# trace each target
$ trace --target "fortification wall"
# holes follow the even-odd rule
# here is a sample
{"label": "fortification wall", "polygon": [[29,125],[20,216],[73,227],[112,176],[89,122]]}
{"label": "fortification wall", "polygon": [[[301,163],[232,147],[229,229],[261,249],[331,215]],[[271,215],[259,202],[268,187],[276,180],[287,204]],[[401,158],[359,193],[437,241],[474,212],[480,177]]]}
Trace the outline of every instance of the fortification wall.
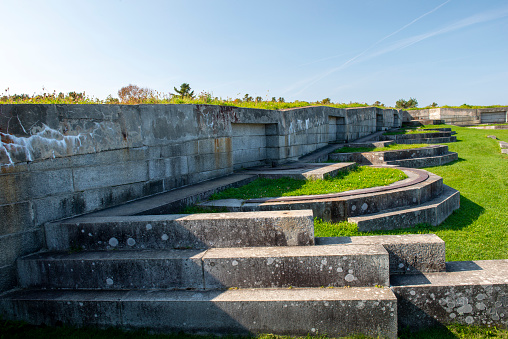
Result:
{"label": "fortification wall", "polygon": [[0,105],[0,291],[16,286],[15,261],[17,257],[40,250],[45,245],[43,225],[48,222],[106,208],[133,200],[213,178],[228,175],[238,168],[264,164],[288,162],[333,142],[349,141],[372,133],[377,130],[400,126],[401,118],[397,110],[382,110],[375,108],[339,109],[327,107],[312,107],[280,111],[201,105]]}

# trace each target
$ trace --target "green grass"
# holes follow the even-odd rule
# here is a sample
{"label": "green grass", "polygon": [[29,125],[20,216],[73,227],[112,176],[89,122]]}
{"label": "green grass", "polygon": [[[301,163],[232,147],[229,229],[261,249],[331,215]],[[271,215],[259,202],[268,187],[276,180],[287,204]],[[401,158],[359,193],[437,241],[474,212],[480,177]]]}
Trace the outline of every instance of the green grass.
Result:
{"label": "green grass", "polygon": [[[508,156],[501,154],[498,141],[485,137],[491,134],[496,135],[499,140],[508,140],[508,130],[478,130],[465,127],[445,126],[433,126],[437,127],[452,127],[457,133],[458,142],[447,144],[450,151],[459,153],[459,160],[444,166],[425,168],[431,172],[443,177],[445,184],[459,190],[461,195],[461,208],[453,213],[445,222],[438,226],[420,225],[411,229],[367,233],[371,234],[398,234],[435,233],[446,242],[446,260],[451,261],[502,259],[508,259]],[[345,223],[331,224],[317,220],[315,224],[315,236],[344,236],[367,235],[356,230],[355,224]]]}
{"label": "green grass", "polygon": [[[100,339],[210,339],[240,339],[244,338],[257,339],[290,339],[295,337],[266,334],[255,336],[244,337],[234,336],[223,336],[219,337],[211,335],[205,336],[180,333],[168,334],[150,334],[147,330],[129,331],[124,331],[112,328],[108,329],[82,328],[77,328],[66,326],[51,327],[49,326],[36,326],[27,324],[22,322],[4,321],[0,320],[0,339],[11,339],[56,338],[87,339],[91,338]],[[413,333],[405,332],[399,333],[399,338],[404,339],[432,339],[436,338],[451,339],[455,339],[459,338],[468,339],[490,338],[497,339],[508,339],[508,331],[502,329],[473,326],[452,325],[445,327],[439,327]],[[308,336],[302,338],[311,339],[331,339],[331,337],[323,336]],[[352,339],[369,338],[361,335],[345,337],[344,338]]]}
{"label": "green grass", "polygon": [[381,147],[350,147],[346,146],[338,149],[333,152],[335,153],[344,153],[365,152],[388,151],[419,148],[430,146],[427,144],[392,144],[387,146]]}
{"label": "green grass", "polygon": [[231,188],[221,192],[212,195],[211,199],[247,199],[267,197],[294,196],[334,193],[357,189],[388,185],[392,183],[406,178],[407,176],[401,171],[396,169],[386,168],[356,167],[355,169],[345,172],[339,172],[335,177],[322,180],[300,180],[288,178],[272,179],[260,178],[248,184],[238,188]]}

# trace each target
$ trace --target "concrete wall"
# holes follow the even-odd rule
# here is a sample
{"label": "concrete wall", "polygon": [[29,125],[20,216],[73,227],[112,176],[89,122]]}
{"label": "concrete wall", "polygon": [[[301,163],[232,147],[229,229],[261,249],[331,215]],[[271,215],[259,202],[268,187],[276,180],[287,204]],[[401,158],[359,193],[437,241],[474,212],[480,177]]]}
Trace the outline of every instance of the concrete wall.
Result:
{"label": "concrete wall", "polygon": [[441,108],[417,110],[406,111],[405,114],[409,115],[410,120],[443,120],[447,124],[468,125],[472,125],[482,123],[504,123],[508,122],[508,107],[498,107],[496,108],[474,109],[450,108]]}
{"label": "concrete wall", "polygon": [[[40,250],[44,243],[44,234],[42,230],[44,223],[105,208],[186,185],[230,174],[234,169],[273,162],[282,163],[296,159],[332,142],[353,140],[381,129],[391,128],[395,122],[394,117],[400,111],[371,108],[339,109],[327,107],[314,107],[276,111],[203,105],[0,105],[0,292],[16,285],[14,263],[17,257]],[[376,125],[376,115],[382,115],[382,125]]]}

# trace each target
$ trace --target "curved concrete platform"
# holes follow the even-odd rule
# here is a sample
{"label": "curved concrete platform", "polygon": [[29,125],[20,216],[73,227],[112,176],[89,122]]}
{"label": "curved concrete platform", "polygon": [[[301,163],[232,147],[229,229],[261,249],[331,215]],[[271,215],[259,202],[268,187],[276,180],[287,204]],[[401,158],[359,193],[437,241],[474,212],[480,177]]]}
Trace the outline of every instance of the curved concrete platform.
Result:
{"label": "curved concrete platform", "polygon": [[360,152],[348,153],[329,153],[329,160],[344,162],[355,162],[364,165],[391,165],[415,168],[439,166],[458,159],[458,154],[453,152],[448,152],[448,146],[444,145],[430,145],[432,146],[409,149],[386,151]]}
{"label": "curved concrete platform", "polygon": [[[406,218],[407,221],[412,220],[407,226],[402,226],[401,222],[393,223],[386,220],[387,229],[413,226],[417,223],[424,223],[435,224],[438,219],[440,223],[454,210],[459,207],[458,192],[453,192],[452,203],[443,192],[442,178],[425,170],[404,168],[404,172],[410,177],[387,186],[364,189],[338,193],[309,196],[286,197],[243,200],[236,199],[214,200],[203,202],[198,205],[205,208],[215,208],[219,207],[231,211],[256,211],[312,209],[314,217],[333,222],[348,220],[353,222],[357,219],[350,218],[368,217],[378,213],[384,213],[392,210],[397,211],[387,218],[396,218],[400,214],[409,213],[420,206],[427,203],[422,209],[428,211],[424,213],[418,212],[419,218]],[[441,212],[437,218],[437,210]],[[434,213],[426,210],[431,209]]]}

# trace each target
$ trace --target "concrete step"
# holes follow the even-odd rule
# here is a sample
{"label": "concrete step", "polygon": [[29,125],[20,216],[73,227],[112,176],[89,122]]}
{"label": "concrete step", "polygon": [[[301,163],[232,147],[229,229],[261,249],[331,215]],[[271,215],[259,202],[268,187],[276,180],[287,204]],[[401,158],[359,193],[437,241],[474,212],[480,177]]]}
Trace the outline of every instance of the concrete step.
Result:
{"label": "concrete step", "polygon": [[87,217],[75,218],[56,223],[47,224],[45,228],[47,248],[52,251],[83,250],[102,250],[115,249],[119,250],[150,249],[171,249],[194,248],[201,249],[214,247],[293,246],[314,245],[314,234],[313,217],[311,209],[310,210],[284,211],[194,214],[190,215],[180,214],[174,215]]}
{"label": "concrete step", "polygon": [[222,289],[234,287],[248,288],[287,287],[335,287],[352,286],[361,287],[389,285],[388,252],[380,245],[366,245],[277,247],[219,248],[204,251],[195,250],[107,251],[70,253],[43,253],[31,255],[18,260],[19,283],[23,287],[78,289]]}
{"label": "concrete step", "polygon": [[[312,209],[315,217],[334,222],[345,220],[349,217],[354,217],[366,215],[401,207],[416,206],[439,196],[443,188],[442,178],[432,173],[420,170],[405,170],[409,178],[385,187],[364,189],[335,194],[310,196],[244,200],[235,199],[213,200],[198,204],[205,208],[224,208],[230,211],[254,211],[293,210]],[[418,177],[419,173],[429,175],[424,181],[400,188],[395,188],[405,183],[413,183]]]}
{"label": "concrete step", "polygon": [[348,221],[353,222],[358,224],[358,230],[364,232],[379,230],[388,230],[406,228],[422,223],[426,223],[431,225],[436,226],[443,222],[454,210],[460,208],[460,195],[459,191],[445,185],[441,195],[427,202],[416,207],[406,207],[394,209],[384,212],[376,213],[368,215],[353,217],[348,218]]}
{"label": "concrete step", "polygon": [[429,273],[418,275],[392,276],[392,289],[397,296],[399,309],[399,329],[408,328],[412,331],[430,327],[454,324],[508,328],[508,260],[486,260],[478,261],[450,262],[446,264],[446,272],[440,273]]}
{"label": "concrete step", "polygon": [[346,245],[340,246],[275,247],[215,249],[208,250],[203,259],[203,263],[207,288],[238,287],[244,288],[253,287],[335,287],[351,286],[355,287],[382,286],[388,286],[389,280],[389,265],[388,252],[380,245]]}
{"label": "concrete step", "polygon": [[411,139],[403,139],[397,140],[397,143],[402,144],[416,144],[420,143],[433,144],[438,144],[445,143],[456,142],[457,140],[456,136],[452,136],[448,137],[437,137],[431,138]]}
{"label": "concrete step", "polygon": [[363,245],[371,245],[375,244],[383,246],[389,254],[389,259],[390,275],[403,274],[419,274],[423,272],[441,272],[445,270],[445,242],[435,234],[408,234],[404,235],[390,235],[368,236],[340,237],[316,237],[316,245],[342,245],[346,244]]}
{"label": "concrete step", "polygon": [[198,250],[173,250],[139,251],[107,251],[68,253],[60,252],[43,253],[31,255],[18,259],[17,263],[18,271],[18,280],[21,287],[53,288],[66,289],[151,289],[183,289],[187,288],[198,289],[203,289],[202,257],[205,252]]}
{"label": "concrete step", "polygon": [[440,166],[446,164],[453,161],[458,160],[458,154],[454,152],[448,152],[448,153],[441,155],[420,158],[404,159],[386,162],[386,164],[404,167],[413,168],[418,168]]}
{"label": "concrete step", "polygon": [[269,168],[250,170],[244,172],[247,174],[252,174],[262,178],[277,179],[287,177],[299,180],[322,180],[331,177],[335,177],[340,172],[345,172],[354,168],[358,165],[353,162],[348,163],[328,164],[303,164],[299,166],[293,165],[294,168],[285,169],[284,167],[276,168]]}
{"label": "concrete step", "polygon": [[339,161],[343,162],[348,161],[356,162],[360,164],[390,164],[396,160],[420,158],[424,158],[438,156],[448,153],[448,146],[444,145],[432,145],[432,146],[409,149],[387,151],[367,152],[341,153],[332,153],[328,156],[330,160]]}
{"label": "concrete step", "polygon": [[45,324],[50,325],[63,324],[81,327],[120,327],[126,329],[149,329],[156,332],[183,332],[201,334],[220,334],[255,335],[263,333],[282,335],[300,336],[324,334],[334,337],[359,334],[375,337],[397,338],[397,301],[392,291],[388,288],[324,288],[302,289],[292,289],[244,289],[221,291],[76,291],[34,290],[11,292],[0,297],[0,311],[6,319],[23,320],[32,324]]}

